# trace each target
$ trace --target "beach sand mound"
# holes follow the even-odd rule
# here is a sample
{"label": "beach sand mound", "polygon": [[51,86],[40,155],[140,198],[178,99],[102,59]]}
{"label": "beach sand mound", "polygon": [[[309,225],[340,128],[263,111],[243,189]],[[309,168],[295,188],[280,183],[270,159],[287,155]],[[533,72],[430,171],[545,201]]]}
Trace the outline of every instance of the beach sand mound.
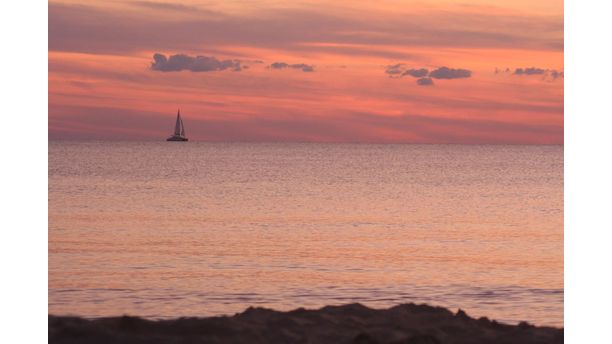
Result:
{"label": "beach sand mound", "polygon": [[282,312],[261,308],[249,308],[245,311],[230,317],[188,318],[155,321],[128,316],[87,320],[82,318],[49,315],[49,343],[81,343],[85,344],[104,343],[145,343],[149,344],[164,343],[303,343],[405,344],[486,343],[563,343],[563,329],[533,326],[524,322],[517,325],[506,325],[485,318],[475,319],[460,310],[455,314],[444,308],[425,305],[405,304],[386,309],[371,309],[358,303],[340,306],[329,306],[316,310],[299,309],[287,312]]}

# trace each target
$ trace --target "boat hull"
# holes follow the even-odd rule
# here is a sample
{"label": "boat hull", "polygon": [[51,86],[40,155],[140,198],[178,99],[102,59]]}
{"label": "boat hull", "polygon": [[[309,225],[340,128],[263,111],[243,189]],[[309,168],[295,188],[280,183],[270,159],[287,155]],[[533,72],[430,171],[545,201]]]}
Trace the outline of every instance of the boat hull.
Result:
{"label": "boat hull", "polygon": [[174,136],[167,138],[166,141],[170,141],[183,142],[188,141],[188,138],[180,136]]}

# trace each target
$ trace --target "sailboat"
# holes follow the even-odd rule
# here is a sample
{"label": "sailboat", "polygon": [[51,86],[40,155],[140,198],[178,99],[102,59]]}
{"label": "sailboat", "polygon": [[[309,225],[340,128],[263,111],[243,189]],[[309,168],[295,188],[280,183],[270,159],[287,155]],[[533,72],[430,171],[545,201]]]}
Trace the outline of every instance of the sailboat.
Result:
{"label": "sailboat", "polygon": [[175,127],[173,135],[165,140],[168,141],[188,141],[188,139],[185,135],[185,130],[180,114],[180,110],[179,108],[177,115]]}

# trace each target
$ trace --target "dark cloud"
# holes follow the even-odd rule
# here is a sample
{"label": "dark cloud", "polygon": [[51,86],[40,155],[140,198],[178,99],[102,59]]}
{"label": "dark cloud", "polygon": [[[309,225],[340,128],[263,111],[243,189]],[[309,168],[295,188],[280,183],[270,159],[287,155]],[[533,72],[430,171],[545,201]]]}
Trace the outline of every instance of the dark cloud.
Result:
{"label": "dark cloud", "polygon": [[427,77],[423,77],[416,80],[417,85],[422,86],[433,86],[434,84],[433,80],[431,78]]}
{"label": "dark cloud", "polygon": [[563,71],[551,70],[549,75],[554,79],[556,79],[560,77],[562,78],[564,77],[564,73]]}
{"label": "dark cloud", "polygon": [[396,77],[411,76],[416,78],[420,78],[428,76],[428,70],[424,68],[415,69],[413,68],[409,69],[405,69],[405,64],[401,63],[396,64],[387,66],[385,72],[387,74],[391,77]]}
{"label": "dark cloud", "polygon": [[[559,78],[564,78],[564,72],[553,69],[547,69],[535,67],[526,67],[524,68],[516,68],[512,72],[508,67],[503,72],[505,73],[512,73],[512,75],[523,76],[530,76],[535,75],[542,76],[542,80],[555,80]],[[494,74],[503,73],[497,67]]]}
{"label": "dark cloud", "polygon": [[407,75],[418,78],[423,78],[428,75],[428,70],[424,68],[419,68],[421,69],[409,69],[403,72],[402,75],[403,76]]}
{"label": "dark cloud", "polygon": [[415,68],[405,69],[405,64],[401,63],[387,66],[385,72],[387,74],[392,78],[400,78],[406,76],[417,78],[416,83],[421,86],[429,86],[434,85],[433,79],[450,79],[467,78],[471,77],[471,71],[464,69],[456,69],[445,67],[441,67],[430,71],[425,68]]}
{"label": "dark cloud", "polygon": [[283,62],[275,62],[270,65],[269,68],[274,69],[285,69],[289,68],[294,69],[300,69],[304,72],[313,72],[314,70],[314,66],[301,63],[299,64],[290,64]]}
{"label": "dark cloud", "polygon": [[429,73],[429,77],[437,79],[450,79],[467,78],[471,77],[471,71],[464,69],[456,69],[445,67],[441,67],[434,70]]}
{"label": "dark cloud", "polygon": [[546,73],[546,70],[540,68],[531,67],[527,68],[516,68],[514,72],[515,75],[541,75]]}
{"label": "dark cloud", "polygon": [[195,72],[200,72],[219,71],[229,69],[234,71],[238,71],[242,70],[241,63],[239,60],[219,60],[215,57],[199,56],[192,57],[192,56],[181,54],[172,55],[167,58],[164,54],[156,53],[153,57],[154,61],[151,65],[151,70],[166,72],[176,72],[185,70]]}

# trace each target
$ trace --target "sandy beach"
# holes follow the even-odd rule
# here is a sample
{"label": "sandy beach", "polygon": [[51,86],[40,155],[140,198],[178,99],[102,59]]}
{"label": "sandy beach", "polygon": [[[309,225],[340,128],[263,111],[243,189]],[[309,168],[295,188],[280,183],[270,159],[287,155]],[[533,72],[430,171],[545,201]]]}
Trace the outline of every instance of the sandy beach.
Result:
{"label": "sandy beach", "polygon": [[404,304],[386,309],[372,309],[359,304],[350,304],[341,306],[328,306],[315,310],[297,309],[286,313],[263,308],[250,308],[233,316],[198,318],[183,318],[153,321],[131,316],[91,319],[75,317],[49,315],[49,343],[265,343],[404,343],[408,344],[467,343],[564,343],[564,332],[562,328],[539,327],[523,322],[516,325],[502,324],[484,317],[476,319],[459,310],[454,313],[447,309],[425,305]]}

